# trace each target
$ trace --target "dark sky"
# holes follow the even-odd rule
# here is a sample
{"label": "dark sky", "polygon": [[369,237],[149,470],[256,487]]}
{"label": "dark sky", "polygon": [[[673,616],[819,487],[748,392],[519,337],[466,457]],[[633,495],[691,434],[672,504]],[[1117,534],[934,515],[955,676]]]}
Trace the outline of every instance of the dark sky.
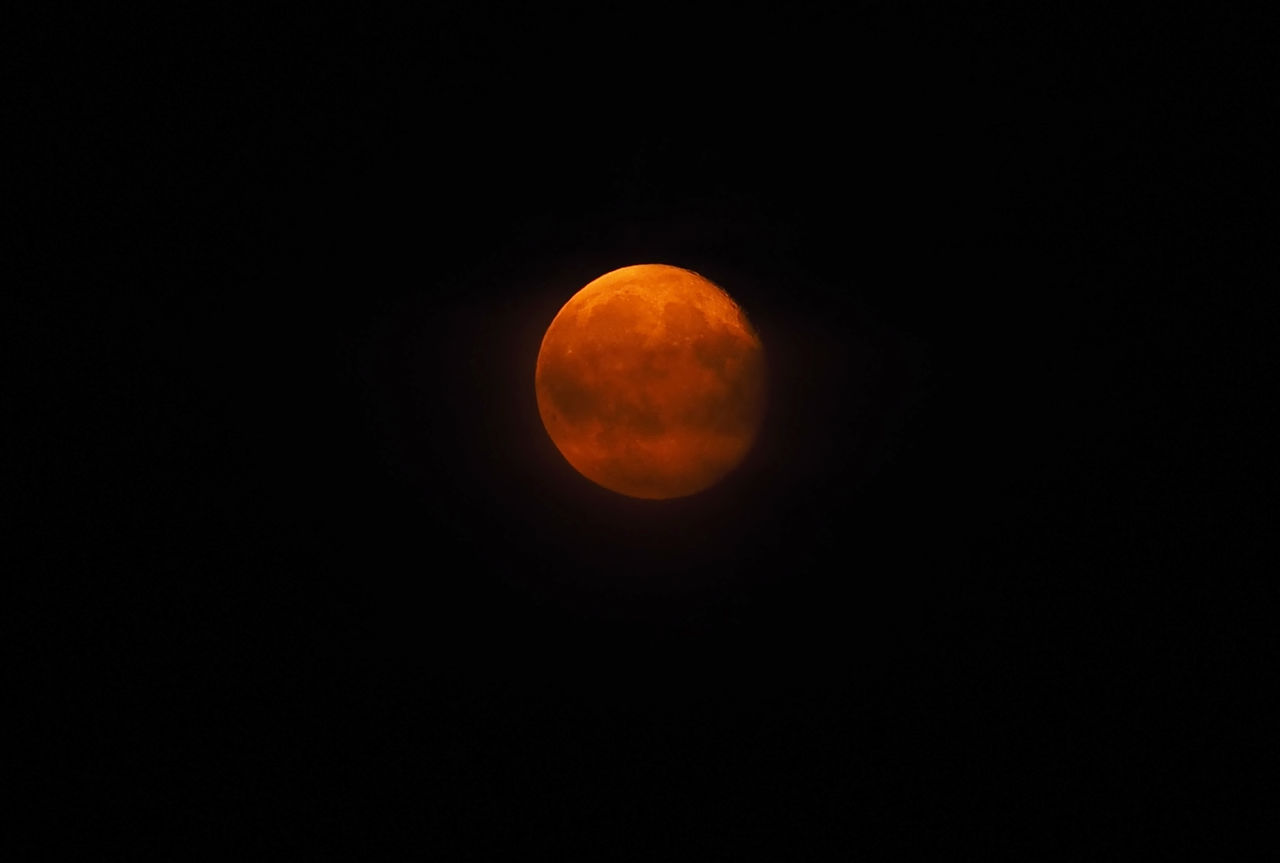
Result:
{"label": "dark sky", "polygon": [[[780,860],[916,855],[1100,859],[1158,836],[1210,847],[1247,817],[1226,791],[1255,767],[1216,757],[1234,715],[1232,657],[1254,654],[1263,605],[1245,604],[1265,513],[1250,506],[1252,400],[1263,388],[1261,311],[1245,290],[1275,275],[1274,244],[1248,206],[1275,173],[1254,124],[1276,102],[1247,17],[1098,16],[1017,6],[865,3],[830,11],[549,13],[484,5],[383,14],[357,7],[271,16],[179,13],[52,21],[19,56],[35,188],[16,233],[25,252],[11,369],[17,369],[16,547],[33,550],[6,618],[21,642],[20,682],[32,685],[30,734],[53,732],[29,794],[91,847],[156,851],[167,859],[284,859],[304,849],[347,859],[504,859],[545,849],[597,859],[738,859],[753,849]],[[706,493],[667,503],[624,499],[582,480],[555,451],[537,416],[532,370],[544,328],[573,292],[608,269],[647,261],[690,267],[727,288],[758,328],[769,358],[770,407],[758,445],[736,474]]]}

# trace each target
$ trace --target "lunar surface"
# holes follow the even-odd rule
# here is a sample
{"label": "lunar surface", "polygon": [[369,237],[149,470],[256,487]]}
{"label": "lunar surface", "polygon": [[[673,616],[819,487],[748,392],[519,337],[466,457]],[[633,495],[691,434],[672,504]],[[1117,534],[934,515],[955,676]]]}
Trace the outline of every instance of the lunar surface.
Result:
{"label": "lunar surface", "polygon": [[637,498],[662,499],[692,495],[717,483],[740,463],[755,441],[765,403],[765,365],[761,341],[740,308],[723,289],[695,272],[663,264],[644,264],[620,268],[599,277],[577,292],[556,315],[542,340],[535,377],[538,410],[551,439],[570,464],[586,478],[616,492]]}

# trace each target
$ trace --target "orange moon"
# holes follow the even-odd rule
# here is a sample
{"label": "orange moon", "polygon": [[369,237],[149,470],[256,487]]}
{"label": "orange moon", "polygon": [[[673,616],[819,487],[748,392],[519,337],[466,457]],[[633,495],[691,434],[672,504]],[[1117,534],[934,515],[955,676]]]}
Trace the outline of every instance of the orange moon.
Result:
{"label": "orange moon", "polygon": [[549,436],[568,462],[585,477],[610,490],[635,498],[664,499],[692,495],[717,483],[741,462],[754,442],[762,418],[765,399],[765,365],[761,342],[742,310],[723,289],[695,272],[664,264],[643,264],[614,269],[581,288],[558,312],[542,340],[535,375],[538,409]]}

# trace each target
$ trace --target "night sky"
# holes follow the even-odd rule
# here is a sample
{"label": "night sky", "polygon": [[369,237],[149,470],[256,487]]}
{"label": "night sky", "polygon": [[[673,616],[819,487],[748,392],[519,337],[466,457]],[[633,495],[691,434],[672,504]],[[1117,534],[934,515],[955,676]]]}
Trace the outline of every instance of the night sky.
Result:
{"label": "night sky", "polygon": [[[15,586],[4,621],[17,640],[25,735],[39,764],[24,792],[88,849],[157,853],[167,860],[332,859],[508,860],[536,852],[589,859],[955,859],[1130,859],[1156,837],[1211,850],[1253,817],[1235,791],[1263,762],[1218,751],[1253,702],[1236,692],[1248,660],[1269,649],[1255,565],[1265,524],[1248,430],[1274,400],[1274,376],[1255,358],[1268,316],[1245,289],[1275,282],[1275,244],[1249,206],[1276,170],[1254,124],[1275,106],[1274,69],[1247,49],[1253,22],[978,5],[864,3],[830,10],[698,16],[652,8],[557,15],[481,4],[386,14],[355,7],[262,16],[179,12],[51,21],[19,55],[35,194],[23,199],[14,370]],[[532,383],[539,341],[557,310],[582,285],[618,266],[656,262],[693,269],[726,288],[760,332],[769,364],[769,407],[757,445],[736,473],[703,494],[672,501],[629,500],[590,484],[565,463],[541,426]]]}

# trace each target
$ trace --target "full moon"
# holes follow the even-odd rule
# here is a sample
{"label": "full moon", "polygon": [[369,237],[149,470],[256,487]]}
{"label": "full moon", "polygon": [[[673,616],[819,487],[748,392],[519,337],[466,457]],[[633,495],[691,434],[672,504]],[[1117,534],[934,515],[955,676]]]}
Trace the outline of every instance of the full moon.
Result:
{"label": "full moon", "polygon": [[598,277],[573,295],[553,319],[542,341],[535,373],[537,404],[547,433],[567,461],[583,476],[612,491],[635,498],[664,499],[696,494],[720,481],[741,462],[755,441],[765,403],[765,368],[762,344],[742,310],[722,288],[695,272],[666,264],[643,264],[619,268]]}

